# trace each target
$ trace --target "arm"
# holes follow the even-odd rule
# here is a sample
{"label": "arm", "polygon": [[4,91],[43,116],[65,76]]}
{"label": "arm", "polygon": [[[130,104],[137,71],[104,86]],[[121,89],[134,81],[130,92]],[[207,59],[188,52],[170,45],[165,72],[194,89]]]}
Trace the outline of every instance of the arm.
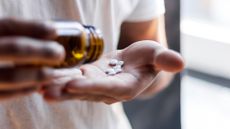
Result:
{"label": "arm", "polygon": [[[171,73],[180,72],[183,68],[183,61],[180,55],[173,51],[166,48],[165,38],[160,37],[165,37],[164,33],[164,29],[160,29],[161,19],[157,19],[151,21],[140,23],[124,23],[122,27],[121,41],[118,48],[124,48],[124,49],[112,51],[112,52],[104,54],[99,60],[90,64],[81,65],[79,74],[72,75],[67,72],[64,73],[68,76],[64,76],[44,86],[45,88],[44,95],[47,100],[56,101],[70,99],[75,99],[99,102],[103,102],[110,104],[117,102],[126,101],[131,100],[141,95],[146,95],[149,93],[157,92],[165,87],[170,80],[171,75],[167,74],[161,71],[167,71]],[[121,60],[125,62],[122,72],[111,76],[105,73],[106,69],[111,68],[107,63],[112,59],[116,59]],[[77,68],[70,68],[66,71],[72,71]],[[164,45],[159,44],[158,42],[164,43]],[[61,73],[62,70],[57,70]]]}
{"label": "arm", "polygon": [[[125,48],[131,44],[137,41],[144,40],[152,40],[161,43],[163,46],[168,47],[166,39],[165,26],[164,16],[162,16],[160,17],[149,21],[139,22],[126,22],[122,24],[121,28],[120,39],[118,48],[121,49]],[[170,82],[172,80],[173,74],[171,73],[165,72],[163,71],[158,74],[156,81],[154,81],[152,85],[143,92],[139,97],[147,97],[153,95],[158,92],[165,88]]]}
{"label": "arm", "polygon": [[161,17],[153,19],[149,21],[137,22],[124,22],[121,27],[120,37],[118,49],[122,49],[126,47],[135,42],[142,40],[152,40],[160,43],[167,47],[167,44],[165,30],[165,25],[164,16],[161,16]]}
{"label": "arm", "polygon": [[32,21],[27,21],[16,19],[5,19],[7,18],[1,19],[0,17],[0,100],[19,95],[24,95],[33,92],[37,91],[40,87],[40,83],[46,82],[51,79],[48,75],[52,73],[51,68],[46,68],[23,66],[21,65],[28,64],[34,64],[34,62],[38,62],[48,64],[57,64],[61,62],[64,58],[65,52],[63,47],[57,43],[52,41],[48,41],[56,37],[55,29],[51,26],[45,24]]}

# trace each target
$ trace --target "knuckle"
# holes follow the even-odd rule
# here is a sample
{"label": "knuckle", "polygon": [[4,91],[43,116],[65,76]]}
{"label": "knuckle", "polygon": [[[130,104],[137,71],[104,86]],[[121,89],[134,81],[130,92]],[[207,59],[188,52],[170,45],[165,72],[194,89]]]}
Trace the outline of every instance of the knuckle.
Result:
{"label": "knuckle", "polygon": [[21,45],[20,44],[22,43],[20,43],[18,38],[14,37],[10,38],[2,38],[0,42],[1,42],[0,47],[2,55],[3,54],[7,54],[12,53],[12,54],[14,53],[18,53],[19,50]]}

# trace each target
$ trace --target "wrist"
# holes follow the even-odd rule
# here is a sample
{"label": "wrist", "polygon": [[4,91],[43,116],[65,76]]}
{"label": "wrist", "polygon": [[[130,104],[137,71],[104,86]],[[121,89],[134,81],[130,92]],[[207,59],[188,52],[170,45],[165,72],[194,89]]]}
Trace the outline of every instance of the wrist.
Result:
{"label": "wrist", "polygon": [[175,74],[171,73],[168,72],[162,71],[159,73],[158,74],[155,79],[150,86],[141,93],[138,97],[138,98],[143,99],[147,99],[155,95],[164,89],[169,86],[170,83],[174,76],[174,75]]}

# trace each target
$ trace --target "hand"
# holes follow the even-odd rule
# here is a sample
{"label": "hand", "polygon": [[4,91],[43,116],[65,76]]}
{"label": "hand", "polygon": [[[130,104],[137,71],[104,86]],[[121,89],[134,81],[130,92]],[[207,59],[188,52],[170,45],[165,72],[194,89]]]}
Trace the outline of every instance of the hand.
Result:
{"label": "hand", "polygon": [[57,36],[56,35],[55,29],[45,24],[32,21],[24,21],[12,19],[0,19],[0,98],[3,98],[20,94],[24,94],[36,90],[40,84],[39,83],[49,80],[48,74],[52,72],[52,70],[47,68],[25,67],[18,67],[27,64],[31,64],[39,62],[40,63],[51,64],[56,64],[63,60],[64,56],[64,48],[60,45],[55,42],[47,40],[50,40]]}
{"label": "hand", "polygon": [[[89,64],[81,66],[80,69],[74,68],[75,72],[73,71],[68,75],[71,70],[65,69],[65,73],[63,70],[56,70],[56,76],[58,75],[63,76],[59,80],[55,80],[51,84],[47,85],[44,93],[46,99],[51,100],[77,99],[90,101],[103,102],[110,104],[121,101],[125,101],[133,99],[137,96],[147,88],[155,81],[157,76],[160,71],[166,71],[175,73],[181,71],[183,68],[183,61],[180,55],[173,51],[167,49],[155,42],[151,41],[141,41],[131,45],[123,50],[112,52],[104,56],[96,62]],[[125,62],[123,69],[123,72],[113,76],[109,76],[105,74],[105,70],[109,67],[109,61],[114,58]]]}

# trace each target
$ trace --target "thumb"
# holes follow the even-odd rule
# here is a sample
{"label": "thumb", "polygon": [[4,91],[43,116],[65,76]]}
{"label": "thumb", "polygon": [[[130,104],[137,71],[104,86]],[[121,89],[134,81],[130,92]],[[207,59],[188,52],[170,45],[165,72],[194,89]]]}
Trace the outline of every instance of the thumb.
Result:
{"label": "thumb", "polygon": [[154,65],[156,68],[156,69],[165,71],[170,72],[176,72],[174,73],[182,71],[184,67],[184,61],[180,54],[172,50],[166,49],[158,52],[156,52],[156,53],[154,61]]}
{"label": "thumb", "polygon": [[132,44],[126,48],[122,51],[122,58],[126,63],[128,65],[132,66],[136,66],[150,64],[154,65],[154,67],[155,69],[160,71],[161,70],[169,72],[177,72],[181,71],[184,67],[184,63],[183,59],[180,55],[180,54],[174,51],[167,49],[158,43],[153,41],[147,40],[142,40],[144,41],[139,41]]}

